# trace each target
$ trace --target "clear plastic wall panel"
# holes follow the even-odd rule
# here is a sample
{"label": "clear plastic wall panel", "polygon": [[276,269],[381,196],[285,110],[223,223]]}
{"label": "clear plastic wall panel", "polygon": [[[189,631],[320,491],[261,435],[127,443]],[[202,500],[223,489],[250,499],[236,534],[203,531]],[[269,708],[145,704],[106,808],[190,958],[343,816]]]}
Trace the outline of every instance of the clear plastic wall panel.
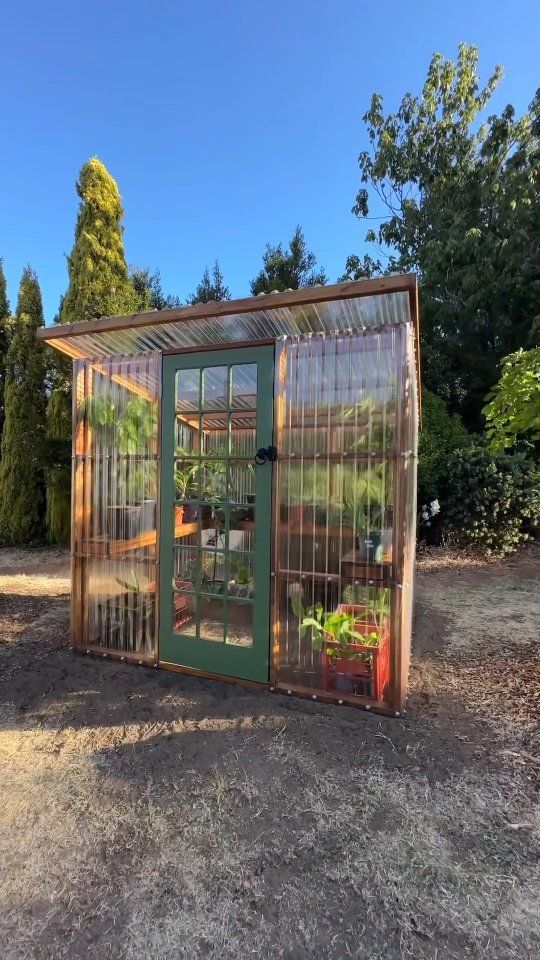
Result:
{"label": "clear plastic wall panel", "polygon": [[[397,556],[397,469],[402,457],[397,441],[406,330],[405,326],[345,335],[313,336],[279,342],[276,369],[276,425],[279,456],[276,486],[276,668],[278,683],[382,700],[390,695],[391,609],[395,603]],[[366,666],[372,670],[371,680],[367,677]]]}
{"label": "clear plastic wall panel", "polygon": [[75,565],[78,571],[81,594],[77,644],[141,655],[153,653],[155,644],[156,575],[158,499],[158,427],[159,359],[154,353],[140,357],[79,361],[75,364],[74,433],[75,439],[73,500]]}

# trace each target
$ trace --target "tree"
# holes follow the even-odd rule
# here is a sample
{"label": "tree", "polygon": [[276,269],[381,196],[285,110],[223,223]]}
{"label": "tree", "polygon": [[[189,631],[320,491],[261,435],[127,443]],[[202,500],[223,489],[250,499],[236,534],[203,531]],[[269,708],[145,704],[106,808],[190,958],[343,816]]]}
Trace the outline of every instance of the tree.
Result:
{"label": "tree", "polygon": [[418,441],[418,504],[421,506],[439,498],[448,474],[448,463],[455,451],[469,446],[473,439],[465,428],[459,416],[449,414],[446,403],[427,389],[422,391],[422,427]]}
{"label": "tree", "polygon": [[381,261],[372,261],[378,272],[417,271],[420,278],[422,313],[423,366],[425,382],[473,427],[481,426],[481,410],[487,391],[496,383],[499,360],[520,347],[531,345],[540,296],[540,246],[537,241],[540,230],[540,96],[537,92],[527,115],[516,119],[513,107],[507,106],[500,116],[489,116],[483,124],[477,123],[502,77],[502,68],[498,66],[483,87],[479,81],[477,47],[461,44],[456,63],[437,54],[432,59],[421,95],[405,94],[396,113],[384,114],[382,96],[374,94],[365,119],[371,148],[358,157],[362,185],[352,211],[362,219],[372,211],[367,186],[375,193],[388,212],[377,230],[369,229],[366,240],[377,244]]}
{"label": "tree", "polygon": [[289,245],[288,251],[284,250],[282,243],[275,246],[267,244],[266,251],[263,256],[263,267],[251,283],[251,291],[253,295],[298,288],[304,286],[326,283],[326,276],[323,269],[316,270],[316,254],[308,251],[301,227],[297,226]]}
{"label": "tree", "polygon": [[496,453],[514,445],[521,438],[529,444],[540,442],[540,347],[527,351],[520,350],[505,358],[502,363],[502,376],[489,395],[488,402],[483,411],[487,424],[487,430],[491,449]]}
{"label": "tree", "polygon": [[218,262],[216,259],[212,272],[212,279],[210,276],[209,267],[205,267],[202,278],[195,291],[188,299],[188,304],[205,303],[213,301],[219,302],[231,299],[229,289],[224,283],[223,276]]}
{"label": "tree", "polygon": [[76,322],[104,315],[127,314],[136,311],[138,306],[137,295],[129,280],[122,237],[123,229],[121,225],[123,209],[117,184],[100,161],[93,157],[82,167],[76,189],[81,200],[75,231],[75,242],[68,260],[69,286],[63,301],[60,316],[60,323]]}
{"label": "tree", "polygon": [[[68,260],[69,286],[61,302],[58,318],[59,323],[80,322],[97,316],[132,313],[139,308],[139,298],[129,279],[122,237],[122,225],[123,209],[117,184],[100,161],[94,157],[82,166],[76,187],[80,200],[73,248]],[[56,358],[52,367],[52,386],[47,412],[48,434],[51,444],[58,448],[62,440],[68,445],[71,432],[71,368],[63,358]],[[52,465],[48,471],[47,486],[47,526],[51,541],[66,542],[66,533],[70,527],[70,471],[68,465]]]}
{"label": "tree", "polygon": [[142,311],[159,310],[174,308],[182,305],[181,299],[175,295],[163,293],[161,278],[159,268],[152,272],[147,268],[133,267],[130,272],[129,277],[138,299],[138,310]]}
{"label": "tree", "polygon": [[5,420],[1,446],[0,481],[0,540],[10,544],[24,544],[42,540],[44,532],[44,475],[43,460],[46,406],[45,384],[46,366],[43,347],[36,338],[36,331],[44,322],[40,288],[35,273],[28,267],[23,273],[5,368]]}
{"label": "tree", "polygon": [[3,428],[4,418],[5,365],[9,342],[10,318],[10,308],[7,296],[7,286],[5,276],[3,269],[3,262],[0,258],[0,437]]}

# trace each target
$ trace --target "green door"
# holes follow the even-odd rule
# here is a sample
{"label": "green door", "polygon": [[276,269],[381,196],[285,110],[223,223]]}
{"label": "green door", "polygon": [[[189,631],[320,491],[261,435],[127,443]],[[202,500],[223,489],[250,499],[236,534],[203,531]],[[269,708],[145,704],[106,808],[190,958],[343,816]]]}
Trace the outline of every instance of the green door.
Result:
{"label": "green door", "polygon": [[269,619],[272,462],[255,463],[257,450],[272,446],[274,347],[258,346],[163,357],[161,518],[160,523],[160,660],[214,674],[267,683],[269,675]]}

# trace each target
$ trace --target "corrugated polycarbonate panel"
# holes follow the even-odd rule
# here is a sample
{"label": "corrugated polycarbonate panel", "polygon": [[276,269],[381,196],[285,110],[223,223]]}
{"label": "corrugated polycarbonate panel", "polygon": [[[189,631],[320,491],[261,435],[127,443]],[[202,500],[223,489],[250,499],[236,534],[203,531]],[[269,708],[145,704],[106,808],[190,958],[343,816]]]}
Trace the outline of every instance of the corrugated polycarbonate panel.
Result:
{"label": "corrugated polycarbonate panel", "polygon": [[[392,613],[400,603],[404,518],[398,480],[404,459],[402,443],[412,444],[413,438],[404,434],[402,423],[407,364],[407,343],[413,343],[409,325],[351,334],[303,337],[278,343],[276,363],[276,443],[279,453],[276,483],[275,616],[275,666],[277,683],[340,697],[369,699],[391,703],[394,697],[396,646],[399,642]],[[414,479],[407,497],[412,503]],[[335,631],[340,621],[346,633]]]}
{"label": "corrugated polycarbonate panel", "polygon": [[73,560],[74,566],[73,645],[148,657],[155,653],[156,616],[156,573],[158,494],[158,410],[160,359],[155,353],[137,357],[95,361],[84,360],[74,362],[74,452],[73,475]]}
{"label": "corrugated polycarbonate panel", "polygon": [[297,336],[376,328],[410,321],[409,295],[405,291],[380,294],[288,307],[276,307],[259,311],[205,318],[157,323],[145,326],[88,334],[77,334],[50,342],[74,358],[90,358],[138,354],[148,351],[164,351],[197,347],[208,347],[231,343],[255,341],[263,339],[278,339],[284,336]]}

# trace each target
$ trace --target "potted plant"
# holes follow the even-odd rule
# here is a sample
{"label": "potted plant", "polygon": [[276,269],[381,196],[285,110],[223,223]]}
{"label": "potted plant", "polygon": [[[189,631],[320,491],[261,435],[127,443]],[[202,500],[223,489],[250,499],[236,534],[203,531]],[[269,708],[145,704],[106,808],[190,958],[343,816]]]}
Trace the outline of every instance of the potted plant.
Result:
{"label": "potted plant", "polygon": [[343,517],[344,521],[352,528],[357,556],[360,561],[368,563],[381,563],[383,556],[383,543],[382,532],[380,528],[381,518],[381,509],[379,504],[368,504],[361,502],[357,503],[346,500],[344,504]]}
{"label": "potted plant", "polygon": [[[198,464],[194,463],[175,463],[175,490],[176,500],[185,501],[183,500],[194,499],[197,497],[197,481],[199,469]],[[175,506],[175,526],[184,522],[192,522],[198,519],[198,504],[180,504]]]}
{"label": "potted plant", "polygon": [[240,562],[233,558],[231,561],[231,570],[233,577],[229,582],[229,593],[240,598],[249,598],[253,592],[253,584],[251,575],[251,571],[249,566]]}
{"label": "potted plant", "polygon": [[379,631],[375,623],[359,622],[356,617],[356,612],[347,610],[343,604],[334,611],[325,611],[321,602],[304,609],[300,595],[291,596],[291,603],[300,620],[299,633],[302,639],[309,631],[314,651],[321,652],[322,678],[323,688],[382,700],[388,683],[388,672],[389,668],[387,635]]}

